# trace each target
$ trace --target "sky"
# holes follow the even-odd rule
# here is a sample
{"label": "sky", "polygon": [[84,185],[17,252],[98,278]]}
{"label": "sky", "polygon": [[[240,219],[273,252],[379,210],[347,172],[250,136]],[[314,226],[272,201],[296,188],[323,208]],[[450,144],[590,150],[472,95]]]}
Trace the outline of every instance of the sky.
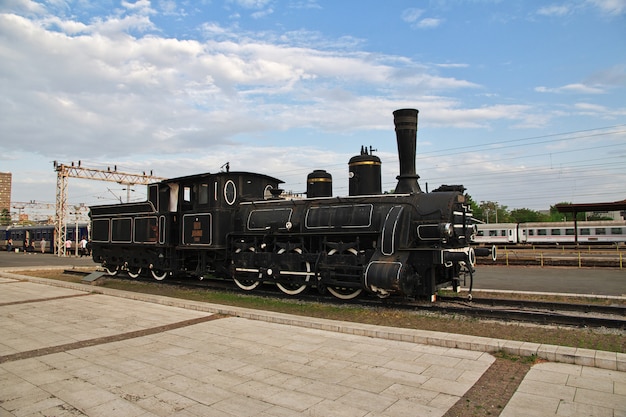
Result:
{"label": "sky", "polygon": [[[52,161],[66,164],[80,160],[83,167],[97,169],[116,166],[119,171],[137,174],[152,171],[155,176],[168,178],[217,171],[228,161],[232,171],[253,171],[283,179],[286,191],[305,192],[307,174],[321,168],[332,174],[334,195],[348,195],[348,160],[370,145],[382,162],[383,190],[393,190],[399,170],[392,111],[403,108],[419,109],[416,168],[422,190],[432,190],[443,184],[463,184],[475,202],[491,201],[511,209],[545,210],[557,203],[611,202],[626,198],[626,0],[523,1],[519,0],[140,0],[136,1],[0,0],[0,172],[12,172],[12,202],[37,202],[25,209],[35,211],[56,201],[56,174]],[[111,204],[127,198],[123,184],[69,178],[69,205]],[[145,186],[134,186],[131,201],[146,200]]]}

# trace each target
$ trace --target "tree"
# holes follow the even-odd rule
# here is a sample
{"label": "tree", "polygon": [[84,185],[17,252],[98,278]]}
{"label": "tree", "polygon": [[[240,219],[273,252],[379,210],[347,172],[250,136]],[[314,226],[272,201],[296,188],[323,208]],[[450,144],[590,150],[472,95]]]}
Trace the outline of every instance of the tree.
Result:
{"label": "tree", "polygon": [[5,226],[9,225],[11,222],[10,212],[5,208],[6,209],[2,209],[2,211],[0,215],[0,225]]}
{"label": "tree", "polygon": [[480,218],[486,223],[504,223],[510,221],[509,217],[509,213],[506,206],[499,205],[499,203],[491,201],[481,201],[479,206],[481,210],[482,217]]}
{"label": "tree", "polygon": [[536,222],[542,222],[549,221],[550,216],[540,213],[540,212],[525,208],[520,209],[515,209],[511,211],[510,216],[510,221],[515,223]]}
{"label": "tree", "polygon": [[[562,213],[557,210],[556,205],[571,205],[571,202],[561,202],[554,205],[550,206],[550,221],[554,222],[573,221],[574,219],[573,213]],[[584,221],[587,213],[580,212],[575,215],[578,221]]]}

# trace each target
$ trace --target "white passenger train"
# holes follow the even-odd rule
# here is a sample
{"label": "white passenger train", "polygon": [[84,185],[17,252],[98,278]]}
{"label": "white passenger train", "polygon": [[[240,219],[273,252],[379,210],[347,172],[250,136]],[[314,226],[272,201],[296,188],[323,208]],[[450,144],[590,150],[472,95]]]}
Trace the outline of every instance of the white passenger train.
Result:
{"label": "white passenger train", "polygon": [[[516,244],[576,244],[576,236],[575,225],[573,221],[566,222],[507,223],[477,224],[475,242],[481,244],[497,245]],[[577,237],[578,243],[584,244],[593,243],[626,243],[626,221],[578,221],[577,226],[578,230]]]}

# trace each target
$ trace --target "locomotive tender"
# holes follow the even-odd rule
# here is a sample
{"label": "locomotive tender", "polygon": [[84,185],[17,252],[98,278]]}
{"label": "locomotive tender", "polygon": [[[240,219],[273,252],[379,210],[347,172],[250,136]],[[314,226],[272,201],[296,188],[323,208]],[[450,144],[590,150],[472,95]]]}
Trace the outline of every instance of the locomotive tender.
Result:
{"label": "locomotive tender", "polygon": [[430,193],[421,192],[415,168],[417,120],[418,110],[403,109],[393,112],[400,160],[400,173],[395,192],[381,193],[380,159],[364,151],[350,160],[350,196],[332,198],[332,179],[326,171],[316,170],[307,177],[307,199],[281,198],[280,180],[267,175],[245,172],[229,172],[209,173],[170,179],[148,186],[148,200],[144,202],[91,207],[93,259],[113,275],[124,269],[132,278],[148,272],[159,281],[171,275],[186,274],[202,278],[207,274],[232,280],[243,290],[252,290],[265,282],[275,283],[285,294],[296,295],[311,287],[328,292],[341,299],[354,299],[364,290],[383,298],[392,295],[433,299],[438,288],[451,286],[456,290],[467,275],[472,280],[476,255],[488,256],[492,249],[470,247],[475,231],[469,206],[465,202],[463,186],[443,186]]}

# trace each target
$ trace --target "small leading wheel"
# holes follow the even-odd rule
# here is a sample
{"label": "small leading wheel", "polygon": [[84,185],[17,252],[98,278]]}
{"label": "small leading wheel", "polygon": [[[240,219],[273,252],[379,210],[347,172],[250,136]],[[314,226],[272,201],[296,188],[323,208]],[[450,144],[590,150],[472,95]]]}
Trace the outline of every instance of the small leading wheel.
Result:
{"label": "small leading wheel", "polygon": [[113,276],[117,275],[119,271],[119,267],[116,265],[104,265],[103,267],[108,275]]}
{"label": "small leading wheel", "polygon": [[[237,268],[233,279],[236,285],[241,289],[245,291],[249,291],[253,290],[258,287],[261,283],[262,273],[255,269]],[[255,247],[250,247],[247,251],[255,252]],[[236,254],[242,251],[237,249]]]}
{"label": "small leading wheel", "polygon": [[167,272],[160,269],[151,269],[151,273],[154,279],[159,281],[164,280],[167,276]]}
{"label": "small leading wheel", "polygon": [[[292,271],[288,269],[289,268],[281,264],[281,271],[280,273],[282,282],[277,282],[276,285],[282,292],[288,295],[299,295],[307,289],[307,283],[309,279],[313,274],[311,271],[311,266],[309,262],[303,262],[300,267]],[[297,248],[292,251],[298,254],[302,254],[302,249]],[[286,251],[282,248],[277,254],[281,254]]]}
{"label": "small leading wheel", "polygon": [[129,267],[127,271],[127,274],[132,278],[138,278],[142,271],[142,268],[140,267]]}
{"label": "small leading wheel", "polygon": [[[361,288],[357,288],[336,286],[328,286],[327,289],[332,295],[339,299],[344,300],[348,300],[353,299],[357,297],[361,294],[362,290]],[[356,256],[359,252],[353,248],[349,248],[344,252],[350,253]],[[328,254],[330,257],[338,252],[336,249],[332,249]]]}

